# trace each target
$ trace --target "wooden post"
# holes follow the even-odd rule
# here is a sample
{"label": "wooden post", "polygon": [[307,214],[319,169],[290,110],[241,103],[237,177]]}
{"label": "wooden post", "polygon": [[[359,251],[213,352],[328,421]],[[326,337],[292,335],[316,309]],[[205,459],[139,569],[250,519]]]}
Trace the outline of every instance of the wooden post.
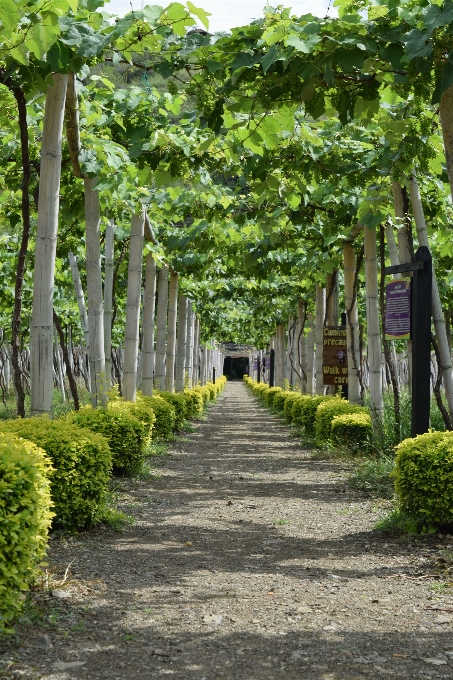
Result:
{"label": "wooden post", "polygon": [[175,363],[176,341],[177,308],[178,292],[178,274],[172,273],[170,277],[169,297],[168,308],[168,320],[167,324],[168,328],[167,337],[166,364],[166,380],[165,387],[166,391],[173,393],[175,385]]}
{"label": "wooden post", "polygon": [[189,388],[193,386],[192,382],[193,376],[193,352],[194,330],[194,313],[192,304],[189,300],[188,305],[187,328],[186,353],[185,371],[188,377],[188,382]]}
{"label": "wooden post", "polygon": [[145,396],[153,396],[154,358],[154,331],[155,309],[156,281],[156,264],[153,255],[150,251],[146,256],[145,282],[142,330],[143,335],[142,344],[142,378],[141,382],[142,392]]}
{"label": "wooden post", "polygon": [[178,318],[177,341],[176,367],[175,372],[175,388],[176,392],[184,392],[185,362],[185,354],[187,325],[187,297],[183,295],[179,295],[178,306]]}
{"label": "wooden post", "polygon": [[136,402],[139,334],[141,293],[144,232],[144,208],[140,212],[132,216],[130,238],[126,309],[125,344],[123,371],[123,396],[127,401]]}

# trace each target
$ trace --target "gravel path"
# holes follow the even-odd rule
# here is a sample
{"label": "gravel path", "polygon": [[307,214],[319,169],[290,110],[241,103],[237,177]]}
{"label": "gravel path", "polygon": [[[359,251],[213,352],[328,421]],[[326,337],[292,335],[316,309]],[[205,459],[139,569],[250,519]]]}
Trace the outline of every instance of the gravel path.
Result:
{"label": "gravel path", "polygon": [[130,481],[122,502],[136,518],[136,523],[121,533],[102,531],[51,540],[51,560],[61,575],[71,562],[72,580],[55,594],[35,593],[35,622],[21,628],[19,635],[5,644],[2,677],[56,680],[107,678],[112,680],[153,679],[169,676],[179,680],[300,680],[344,680],[364,678],[453,678],[452,591],[433,580],[407,578],[412,574],[429,573],[428,566],[449,548],[450,537],[406,540],[388,539],[371,530],[378,516],[372,502],[346,489],[344,467],[333,462],[312,460],[291,435],[291,430],[257,404],[241,383],[232,382],[209,410],[207,420],[197,423],[193,432],[177,441],[163,464],[160,478]]}

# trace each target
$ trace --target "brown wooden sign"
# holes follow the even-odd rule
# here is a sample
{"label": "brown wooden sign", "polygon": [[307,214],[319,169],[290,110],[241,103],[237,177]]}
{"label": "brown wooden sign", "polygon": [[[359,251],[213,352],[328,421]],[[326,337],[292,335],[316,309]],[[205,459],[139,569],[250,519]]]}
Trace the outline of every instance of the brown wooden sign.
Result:
{"label": "brown wooden sign", "polygon": [[322,359],[323,385],[330,385],[339,386],[348,384],[347,346],[346,333],[346,326],[323,326],[323,352]]}

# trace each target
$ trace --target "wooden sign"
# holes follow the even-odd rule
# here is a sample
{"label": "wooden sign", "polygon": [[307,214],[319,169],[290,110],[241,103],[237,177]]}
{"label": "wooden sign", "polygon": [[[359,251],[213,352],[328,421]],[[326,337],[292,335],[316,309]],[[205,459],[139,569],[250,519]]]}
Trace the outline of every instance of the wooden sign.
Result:
{"label": "wooden sign", "polygon": [[346,326],[323,326],[323,352],[322,359],[323,385],[330,385],[339,386],[348,384],[347,346],[346,333]]}

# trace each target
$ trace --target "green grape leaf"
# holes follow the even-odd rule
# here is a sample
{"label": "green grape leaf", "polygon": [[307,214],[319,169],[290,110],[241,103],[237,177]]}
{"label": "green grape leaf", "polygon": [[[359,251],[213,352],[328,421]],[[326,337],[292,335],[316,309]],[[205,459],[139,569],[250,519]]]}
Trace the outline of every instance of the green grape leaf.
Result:
{"label": "green grape leaf", "polygon": [[198,18],[202,23],[207,30],[209,30],[209,23],[208,16],[210,16],[210,13],[208,13],[204,10],[202,8],[198,8],[193,5],[193,3],[187,0],[187,6],[190,12]]}
{"label": "green grape leaf", "polygon": [[2,26],[0,33],[4,38],[9,38],[16,28],[20,18],[19,10],[13,0],[0,0],[0,19]]}

